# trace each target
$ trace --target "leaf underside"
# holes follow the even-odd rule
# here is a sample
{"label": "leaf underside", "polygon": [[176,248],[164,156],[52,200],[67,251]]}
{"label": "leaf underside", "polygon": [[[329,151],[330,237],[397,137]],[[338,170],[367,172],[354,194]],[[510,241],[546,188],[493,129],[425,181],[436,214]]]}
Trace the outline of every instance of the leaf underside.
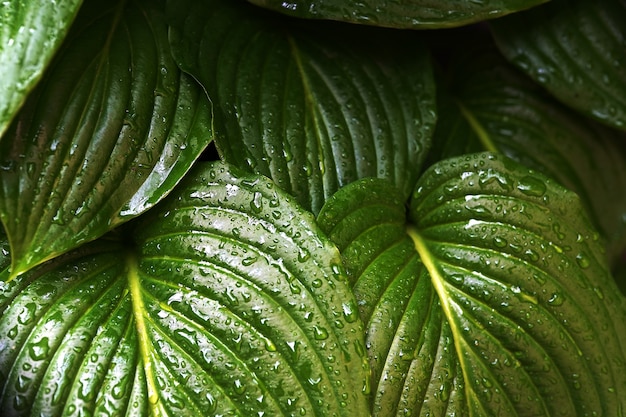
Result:
{"label": "leaf underside", "polygon": [[507,158],[487,153],[449,159],[431,167],[418,182],[407,221],[402,200],[383,180],[361,180],[341,190],[322,210],[317,221],[341,250],[366,329],[366,343],[372,369],[372,410],[375,416],[408,412],[418,415],[457,413],[461,415],[617,415],[624,406],[625,338],[624,301],[607,272],[600,240],[584,216],[576,196],[542,175],[517,164]]}
{"label": "leaf underside", "polygon": [[[198,166],[159,208],[124,227],[135,237],[132,247],[118,243],[113,237],[99,239],[42,265],[4,285],[0,302],[0,331],[4,348],[0,350],[0,411],[5,415],[100,413],[175,415],[344,415],[366,415],[363,327],[335,247],[316,228],[313,217],[298,207],[292,199],[266,179],[238,172],[221,163]],[[7,277],[7,256],[0,258],[3,278]]]}
{"label": "leaf underside", "polygon": [[367,0],[358,2],[347,0],[316,0],[312,1],[298,0],[288,2],[276,0],[249,0],[251,3],[292,16],[311,19],[326,19],[377,26],[396,28],[424,29],[447,28],[470,24],[497,17],[529,8],[545,2],[548,0],[478,1],[465,0],[461,1],[446,0],[434,2],[427,0],[392,1],[386,0]]}
{"label": "leaf underside", "polygon": [[157,6],[149,1],[112,4],[103,11],[100,4],[85,4],[66,45],[40,85],[30,97],[0,144],[0,217],[8,235],[14,257],[13,277],[31,267],[98,237],[127,220],[140,214],[164,197],[188,170],[193,162],[211,140],[209,103],[200,87],[190,78],[179,71],[171,57],[167,36],[167,27]]}

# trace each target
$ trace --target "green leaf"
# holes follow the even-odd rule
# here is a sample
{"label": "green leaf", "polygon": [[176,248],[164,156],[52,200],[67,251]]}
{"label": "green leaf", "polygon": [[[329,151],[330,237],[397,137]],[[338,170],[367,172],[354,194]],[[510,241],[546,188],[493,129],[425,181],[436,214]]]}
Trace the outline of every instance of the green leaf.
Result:
{"label": "green leaf", "polygon": [[[321,227],[342,249],[366,329],[366,343],[372,369],[372,410],[375,415],[394,415],[406,412],[416,415],[570,415],[619,415],[626,405],[626,304],[607,271],[601,242],[585,216],[576,195],[546,177],[502,156],[486,153],[443,160],[426,171],[416,186],[407,221],[397,196],[383,180],[364,180],[343,188],[325,205],[318,218]],[[363,195],[377,196],[363,201]]]}
{"label": "green leaf", "polygon": [[298,206],[293,199],[265,178],[244,174],[220,162],[198,166],[161,205],[123,228],[134,236],[132,245],[102,238],[42,265],[4,285],[0,305],[0,408],[2,415],[120,414],[135,415],[335,415],[340,416],[367,415],[365,387],[367,367],[364,362],[363,327],[336,248],[315,225],[313,217]]}
{"label": "green leaf", "polygon": [[214,0],[207,2],[171,2],[172,36],[173,50],[180,65],[203,84],[215,106],[215,126],[216,144],[224,160],[272,178],[280,187],[293,194],[303,206],[317,213],[325,200],[341,187],[359,178],[376,176],[388,179],[409,196],[429,145],[435,121],[434,86],[428,54],[418,38],[378,31],[352,31],[336,26],[327,28],[334,36],[307,29],[302,23],[267,15],[251,5],[230,1]]}
{"label": "green leaf", "polygon": [[582,0],[554,0],[547,5],[493,22],[492,28],[503,53],[517,66],[523,70],[565,104],[610,126],[626,131],[626,56],[623,51],[626,38],[626,4],[619,0],[608,0],[593,2]]}
{"label": "green leaf", "polygon": [[0,137],[2,136],[29,93],[40,79],[51,59],[65,37],[83,1],[77,0],[64,1],[59,3],[43,0],[30,1],[14,0],[3,1],[0,11],[0,76],[0,90],[3,96],[0,102]]}
{"label": "green leaf", "polygon": [[482,150],[498,151],[524,165],[548,175],[579,195],[585,209],[607,241],[607,251],[611,261],[619,257],[626,244],[626,225],[624,221],[626,210],[626,196],[614,191],[626,188],[626,156],[623,145],[626,135],[622,132],[608,128],[569,109],[555,100],[542,89],[510,65],[486,42],[478,42],[483,46],[470,49],[451,64],[450,82],[447,91],[440,90],[439,105],[439,124],[433,139],[432,159],[436,160]]}
{"label": "green leaf", "polygon": [[101,4],[86,4],[66,45],[40,86],[31,96],[0,145],[0,216],[10,240],[13,256],[12,274],[16,275],[33,266],[96,238],[154,205],[168,193],[186,172],[211,139],[210,106],[200,87],[189,77],[180,72],[171,58],[167,36],[167,27],[156,2],[122,2],[102,10]]}
{"label": "green leaf", "polygon": [[473,0],[456,1],[452,0],[443,0],[434,2],[429,0],[412,0],[399,2],[388,0],[367,0],[358,2],[347,0],[296,0],[287,2],[278,0],[248,0],[255,4],[296,17],[314,19],[328,19],[361,24],[399,28],[429,29],[454,27],[473,23],[519,11],[543,3],[548,0],[477,1]]}

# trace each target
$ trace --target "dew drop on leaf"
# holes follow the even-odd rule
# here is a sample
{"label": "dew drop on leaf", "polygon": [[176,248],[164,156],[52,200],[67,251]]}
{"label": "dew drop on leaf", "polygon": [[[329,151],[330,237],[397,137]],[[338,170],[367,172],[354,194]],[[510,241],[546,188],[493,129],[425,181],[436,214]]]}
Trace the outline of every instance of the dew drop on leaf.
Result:
{"label": "dew drop on leaf", "polygon": [[324,327],[318,326],[314,326],[313,331],[314,329],[314,338],[317,340],[324,340],[328,338],[328,332]]}
{"label": "dew drop on leaf", "polygon": [[542,181],[534,177],[530,176],[525,176],[518,181],[517,189],[526,195],[531,196],[540,197],[544,195],[546,191],[546,184]]}

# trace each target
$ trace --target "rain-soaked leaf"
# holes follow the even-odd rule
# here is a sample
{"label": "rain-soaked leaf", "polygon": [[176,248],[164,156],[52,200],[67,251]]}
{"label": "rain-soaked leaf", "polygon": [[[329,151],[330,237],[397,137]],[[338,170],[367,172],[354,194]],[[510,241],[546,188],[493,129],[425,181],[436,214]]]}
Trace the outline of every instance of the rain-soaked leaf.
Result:
{"label": "rain-soaked leaf", "polygon": [[66,35],[81,5],[82,0],[68,0],[59,2],[46,0],[5,0],[0,6],[0,75],[0,91],[2,95],[0,102],[0,138],[5,131],[29,93],[40,79],[50,61]]}
{"label": "rain-soaked leaf", "polygon": [[[206,415],[277,416],[305,415],[340,416],[367,415],[367,371],[362,324],[336,248],[315,225],[313,216],[299,207],[293,199],[265,178],[242,173],[220,162],[198,166],[161,205],[123,228],[121,237],[110,234],[41,265],[3,285],[0,295],[0,415],[117,415],[202,416]],[[8,278],[7,240],[1,238],[0,278]]]}
{"label": "rain-soaked leaf", "polygon": [[248,0],[252,3],[293,16],[312,19],[328,19],[369,25],[399,28],[427,29],[455,27],[494,18],[529,8],[548,1],[548,0],[441,0],[437,1],[427,0],[366,0],[362,1],[342,0],[293,0],[289,1],[275,0]]}
{"label": "rain-soaked leaf", "polygon": [[484,152],[446,160],[427,169],[415,188],[407,221],[401,196],[382,180],[372,179],[354,183],[340,190],[321,211],[317,221],[341,250],[366,329],[366,344],[372,370],[372,410],[374,415],[423,415],[530,416],[619,415],[626,405],[626,304],[609,275],[598,235],[585,217],[577,196],[549,179],[505,157]]}
{"label": "rain-soaked leaf", "polygon": [[13,275],[98,237],[152,206],[171,190],[210,141],[210,106],[201,88],[189,77],[180,72],[172,59],[167,38],[167,28],[157,1],[133,1],[111,4],[104,8],[100,3],[87,2],[66,45],[40,85],[33,93],[0,144],[0,217],[7,231],[13,254]]}
{"label": "rain-soaked leaf", "polygon": [[584,207],[606,240],[608,256],[611,261],[619,257],[626,246],[626,193],[616,193],[615,190],[626,189],[626,149],[623,145],[626,140],[626,133],[608,128],[591,119],[583,117],[560,103],[503,59],[490,43],[481,37],[476,40],[480,47],[467,50],[450,65],[449,85],[440,89],[439,104],[439,124],[433,139],[433,148],[429,157],[435,160],[483,150],[498,151],[524,165],[548,175],[579,195]]}
{"label": "rain-soaked leaf", "polygon": [[555,0],[532,10],[494,21],[492,27],[501,50],[515,65],[523,70],[565,104],[608,125],[626,131],[626,56],[624,52],[626,43],[626,3],[622,0],[587,1],[583,0]]}
{"label": "rain-soaked leaf", "polygon": [[388,179],[409,196],[429,146],[435,120],[434,87],[428,53],[414,34],[347,30],[344,26],[333,25],[316,28],[275,16],[246,3],[226,0],[212,0],[207,2],[173,1],[169,3],[173,29],[171,40],[176,59],[184,70],[189,72],[203,84],[215,106],[215,142],[224,160],[272,178],[280,187],[293,194],[302,205],[317,213],[325,200],[341,187],[359,178],[375,176]]}

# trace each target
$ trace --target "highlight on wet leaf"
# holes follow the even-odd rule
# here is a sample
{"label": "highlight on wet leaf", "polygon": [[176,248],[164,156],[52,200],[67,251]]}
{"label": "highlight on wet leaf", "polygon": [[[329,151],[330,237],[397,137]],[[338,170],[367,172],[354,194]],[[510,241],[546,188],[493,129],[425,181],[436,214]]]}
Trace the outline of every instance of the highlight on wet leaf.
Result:
{"label": "highlight on wet leaf", "polygon": [[[162,415],[336,415],[340,416],[367,415],[367,363],[364,357],[363,327],[336,248],[315,225],[313,216],[267,179],[244,173],[219,162],[199,165],[161,205],[115,232],[41,265],[5,284],[0,299],[0,331],[4,335],[0,352],[0,412],[4,415],[95,413],[99,412]],[[1,278],[8,277],[7,256],[0,258]],[[0,242],[6,248],[6,238]]]}
{"label": "highlight on wet leaf", "polygon": [[[318,217],[321,226],[342,251],[366,329],[366,344],[372,370],[372,413],[381,416],[407,411],[418,414],[443,415],[451,410],[460,414],[495,415],[617,414],[626,404],[620,393],[626,389],[625,358],[626,311],[624,301],[608,272],[600,238],[583,213],[577,196],[543,175],[496,154],[480,153],[444,160],[430,167],[418,181],[407,219],[401,202],[384,180],[361,180],[344,188],[328,201]],[[375,198],[361,199],[370,193]]]}
{"label": "highlight on wet leaf", "polygon": [[178,69],[171,57],[163,15],[155,3],[138,1],[113,3],[103,10],[102,5],[90,1],[85,4],[66,43],[41,84],[33,93],[0,143],[0,217],[8,235],[13,255],[12,276],[96,238],[153,206],[172,189],[211,140],[210,106],[201,87]]}

